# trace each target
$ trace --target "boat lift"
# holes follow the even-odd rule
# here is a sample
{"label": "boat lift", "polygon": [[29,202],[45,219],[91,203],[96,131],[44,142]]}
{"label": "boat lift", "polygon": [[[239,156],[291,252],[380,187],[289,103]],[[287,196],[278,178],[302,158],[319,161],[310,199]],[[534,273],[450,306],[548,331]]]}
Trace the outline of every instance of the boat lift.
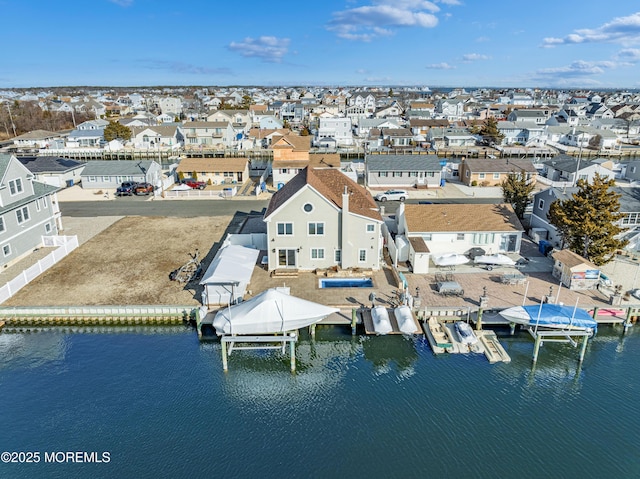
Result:
{"label": "boat lift", "polygon": [[[225,335],[220,338],[222,358],[223,370],[228,372],[228,356],[235,350],[263,350],[280,349],[283,355],[286,350],[286,344],[289,343],[290,347],[290,362],[291,372],[295,372],[296,368],[295,353],[295,344],[298,339],[298,334],[295,332],[288,332],[283,335]],[[247,345],[249,344],[260,344],[258,345]],[[241,344],[239,347],[237,343]]]}

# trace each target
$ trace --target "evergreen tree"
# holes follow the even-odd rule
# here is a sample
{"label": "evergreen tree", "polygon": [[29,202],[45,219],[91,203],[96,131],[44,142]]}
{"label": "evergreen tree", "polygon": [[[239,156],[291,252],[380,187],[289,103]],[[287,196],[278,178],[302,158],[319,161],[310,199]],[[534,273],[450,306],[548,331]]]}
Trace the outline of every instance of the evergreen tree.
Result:
{"label": "evergreen tree", "polygon": [[598,266],[606,263],[612,259],[615,251],[624,247],[628,241],[614,238],[624,230],[617,224],[621,219],[623,214],[619,212],[620,206],[619,200],[620,195],[612,192],[609,188],[616,184],[613,180],[608,180],[597,174],[591,184],[582,179],[577,182],[578,191],[569,199],[555,201],[551,204],[548,215],[549,222],[556,227],[565,245],[572,251],[591,261]]}
{"label": "evergreen tree", "polygon": [[132,131],[127,127],[121,124],[116,121],[110,121],[108,125],[104,128],[104,139],[107,141],[111,141],[118,138],[126,141],[130,139],[132,135]]}
{"label": "evergreen tree", "polygon": [[498,129],[498,124],[497,120],[493,117],[488,117],[480,129],[479,133],[483,138],[485,144],[491,144],[493,143],[500,144],[504,136]]}
{"label": "evergreen tree", "polygon": [[508,203],[512,204],[515,212],[519,219],[523,220],[526,207],[530,200],[531,195],[534,189],[534,183],[529,180],[524,172],[517,173],[512,171],[503,181],[501,185],[504,201]]}

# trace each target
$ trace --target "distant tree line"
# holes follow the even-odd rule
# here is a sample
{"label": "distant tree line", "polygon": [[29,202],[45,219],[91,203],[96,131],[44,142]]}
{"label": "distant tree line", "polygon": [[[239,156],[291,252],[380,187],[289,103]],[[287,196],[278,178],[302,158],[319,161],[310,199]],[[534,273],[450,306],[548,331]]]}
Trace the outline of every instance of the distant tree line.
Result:
{"label": "distant tree line", "polygon": [[[39,105],[35,102],[27,101],[15,101],[7,103],[0,104],[0,139],[14,138],[14,128],[15,130],[15,137],[34,130],[45,130],[55,132],[74,128],[73,117],[71,113],[63,112],[54,112],[41,109]],[[90,113],[74,113],[76,124],[79,124],[90,119],[94,119],[94,115]]]}

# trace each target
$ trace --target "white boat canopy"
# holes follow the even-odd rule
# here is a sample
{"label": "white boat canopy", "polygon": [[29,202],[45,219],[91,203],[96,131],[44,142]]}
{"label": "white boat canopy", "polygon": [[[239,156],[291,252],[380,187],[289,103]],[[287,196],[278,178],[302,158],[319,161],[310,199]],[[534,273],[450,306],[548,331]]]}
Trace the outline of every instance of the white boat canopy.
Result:
{"label": "white boat canopy", "polygon": [[204,286],[203,303],[208,306],[213,305],[219,305],[232,303],[243,296],[247,285],[250,281],[259,254],[259,250],[238,245],[229,244],[220,249],[202,277],[200,284]]}
{"label": "white boat canopy", "polygon": [[218,335],[226,335],[271,334],[297,330],[320,321],[331,314],[340,310],[330,307],[289,295],[277,289],[273,288],[261,293],[247,301],[222,309],[217,312],[213,321],[213,325]]}

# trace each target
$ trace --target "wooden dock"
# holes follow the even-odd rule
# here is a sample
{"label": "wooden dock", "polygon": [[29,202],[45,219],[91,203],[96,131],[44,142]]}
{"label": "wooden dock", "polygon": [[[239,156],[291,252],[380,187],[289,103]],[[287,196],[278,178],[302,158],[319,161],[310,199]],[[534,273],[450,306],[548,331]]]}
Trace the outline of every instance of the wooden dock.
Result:
{"label": "wooden dock", "polygon": [[[373,326],[373,322],[370,309],[366,308],[359,311],[359,314],[361,318],[361,321],[364,325],[366,335],[378,335]],[[386,308],[387,310],[392,330],[389,334],[397,335],[400,334],[404,334],[399,328],[393,309]],[[423,332],[418,321],[412,313],[412,317],[415,324],[415,329],[412,335],[421,335]]]}

